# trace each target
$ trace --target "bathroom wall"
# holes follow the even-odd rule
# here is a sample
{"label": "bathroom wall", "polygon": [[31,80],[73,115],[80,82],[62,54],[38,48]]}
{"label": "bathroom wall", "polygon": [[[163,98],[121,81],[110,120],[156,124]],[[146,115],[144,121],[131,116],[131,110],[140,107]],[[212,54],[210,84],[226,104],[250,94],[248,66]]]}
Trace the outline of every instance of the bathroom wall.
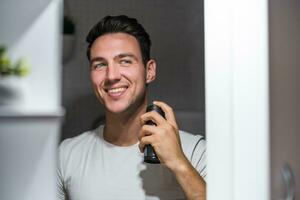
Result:
{"label": "bathroom wall", "polygon": [[[300,1],[292,0],[283,1],[277,0],[272,0],[269,5],[269,17],[270,21],[269,25],[270,33],[270,100],[270,137],[271,181],[271,199],[295,199],[293,198],[282,198],[291,195],[295,195],[298,200],[300,196],[300,164],[299,159],[300,149],[299,145],[300,137],[300,108],[299,104],[300,96],[300,83],[299,76],[300,72],[299,67],[300,59],[299,55],[300,49],[300,42],[299,38],[300,32],[300,28],[299,24],[300,18]],[[288,172],[287,165],[293,174],[287,177]]]}
{"label": "bathroom wall", "polygon": [[0,99],[6,95],[14,92],[14,88],[3,82],[9,78],[15,78],[13,83],[18,86],[17,95],[7,95],[8,102],[0,102],[0,158],[1,162],[0,167],[0,200],[52,200],[56,199],[57,194],[56,189],[56,173],[57,149],[60,125],[61,119],[63,115],[63,110],[61,106],[61,66],[60,62],[61,52],[61,25],[63,0],[30,0],[25,2],[14,0],[0,1],[0,45],[5,45],[8,50],[8,54],[13,64],[17,58],[25,56],[30,64],[30,73],[25,77],[18,78],[7,75],[0,74],[1,87],[0,92]]}
{"label": "bathroom wall", "polygon": [[196,0],[192,0],[188,3],[178,0],[173,1],[119,0],[113,1],[105,0],[101,1],[93,0],[79,1],[81,0],[65,0],[65,12],[72,16],[76,24],[76,41],[73,55],[70,61],[64,64],[63,73],[63,104],[66,109],[66,114],[62,134],[62,139],[80,134],[84,130],[90,129],[95,119],[103,117],[103,108],[97,101],[92,91],[89,79],[89,73],[88,64],[85,53],[86,47],[85,37],[91,27],[105,15],[115,15],[124,14],[138,19],[144,26],[150,35],[153,43],[152,50],[152,57],[156,59],[158,64],[158,75],[156,81],[150,85],[149,92],[149,97],[150,101],[155,99],[164,101],[171,105],[178,114],[180,126],[183,129],[197,133],[204,133],[204,42],[203,19],[203,1]]}

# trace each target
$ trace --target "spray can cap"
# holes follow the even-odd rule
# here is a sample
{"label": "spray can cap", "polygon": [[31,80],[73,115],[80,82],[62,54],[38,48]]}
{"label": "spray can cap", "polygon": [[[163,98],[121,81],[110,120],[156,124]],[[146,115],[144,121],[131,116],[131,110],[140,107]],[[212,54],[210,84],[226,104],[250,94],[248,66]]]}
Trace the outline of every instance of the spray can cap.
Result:
{"label": "spray can cap", "polygon": [[157,112],[164,118],[165,118],[165,114],[163,110],[158,106],[154,104],[150,104],[150,106],[149,104],[146,110],[146,112],[148,112],[153,111],[153,110]]}

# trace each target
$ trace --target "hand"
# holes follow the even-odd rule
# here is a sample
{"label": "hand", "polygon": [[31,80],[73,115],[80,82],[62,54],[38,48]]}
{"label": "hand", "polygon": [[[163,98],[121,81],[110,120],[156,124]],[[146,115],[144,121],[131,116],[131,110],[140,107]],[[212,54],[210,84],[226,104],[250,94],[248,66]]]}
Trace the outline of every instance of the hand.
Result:
{"label": "hand", "polygon": [[[165,165],[172,170],[176,167],[179,167],[181,163],[185,163],[187,160],[183,152],[179,136],[179,132],[177,124],[175,118],[174,113],[172,108],[163,102],[155,101],[153,103],[161,108],[165,113],[165,119],[159,114],[155,111],[148,112],[142,115],[141,118],[142,127],[141,131],[139,148],[142,153],[144,151],[145,145],[150,144],[152,145],[161,163]],[[156,126],[150,125],[146,125],[146,121],[150,121],[155,122]]]}

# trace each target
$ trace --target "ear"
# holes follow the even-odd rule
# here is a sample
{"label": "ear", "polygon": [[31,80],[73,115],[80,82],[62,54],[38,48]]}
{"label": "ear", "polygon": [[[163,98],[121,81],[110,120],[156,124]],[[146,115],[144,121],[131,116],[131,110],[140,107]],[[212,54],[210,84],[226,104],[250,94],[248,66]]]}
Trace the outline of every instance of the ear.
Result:
{"label": "ear", "polygon": [[146,83],[149,83],[155,80],[156,76],[156,64],[155,60],[151,59],[147,62],[146,69]]}

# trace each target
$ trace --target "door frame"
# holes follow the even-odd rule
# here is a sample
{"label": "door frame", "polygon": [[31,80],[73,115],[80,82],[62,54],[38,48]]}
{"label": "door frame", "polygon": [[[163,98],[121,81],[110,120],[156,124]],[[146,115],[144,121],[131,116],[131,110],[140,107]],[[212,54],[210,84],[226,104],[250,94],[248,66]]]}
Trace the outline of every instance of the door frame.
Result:
{"label": "door frame", "polygon": [[207,192],[208,200],[266,200],[270,199],[269,138],[269,80],[268,47],[268,0],[230,0],[226,1],[204,0],[205,38],[205,80],[206,124],[208,173],[207,182],[208,188]]}

